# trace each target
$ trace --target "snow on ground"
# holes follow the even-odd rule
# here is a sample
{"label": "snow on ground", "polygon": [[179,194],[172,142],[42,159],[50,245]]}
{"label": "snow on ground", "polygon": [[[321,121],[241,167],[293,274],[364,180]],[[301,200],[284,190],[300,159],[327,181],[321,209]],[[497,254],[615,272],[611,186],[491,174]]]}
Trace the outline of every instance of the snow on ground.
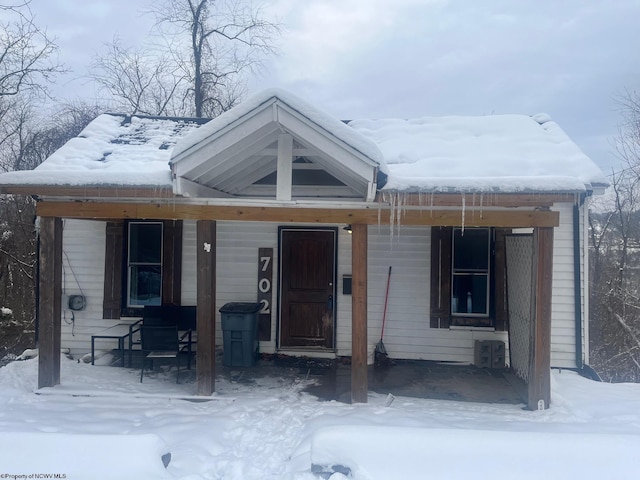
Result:
{"label": "snow on ground", "polygon": [[[243,480],[262,479],[312,480],[311,464],[344,466],[350,470],[331,475],[331,480],[347,479],[372,480],[439,478],[638,478],[637,453],[640,449],[640,384],[611,385],[589,381],[569,371],[554,371],[552,378],[553,402],[550,410],[533,412],[523,410],[521,405],[495,405],[398,397],[389,404],[387,396],[370,394],[368,404],[351,405],[320,401],[302,391],[307,380],[295,376],[273,377],[243,383],[241,373],[233,380],[218,378],[217,391],[210,401],[193,401],[193,383],[176,385],[174,375],[148,374],[140,385],[138,370],[83,364],[62,357],[62,385],[35,395],[37,359],[14,362],[0,369],[0,475],[63,474],[69,479],[133,478],[140,479],[172,478],[188,480],[213,479]],[[164,472],[160,455],[171,452],[171,462]],[[51,449],[56,451],[54,463],[46,462]]]}

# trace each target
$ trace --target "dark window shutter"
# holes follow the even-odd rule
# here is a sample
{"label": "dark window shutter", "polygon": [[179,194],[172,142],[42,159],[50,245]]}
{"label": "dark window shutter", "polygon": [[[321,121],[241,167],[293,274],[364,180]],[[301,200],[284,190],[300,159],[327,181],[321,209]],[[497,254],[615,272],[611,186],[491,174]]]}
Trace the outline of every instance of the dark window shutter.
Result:
{"label": "dark window shutter", "polygon": [[163,223],[163,253],[162,276],[162,305],[180,305],[181,301],[181,279],[183,223],[181,220],[165,220]]}
{"label": "dark window shutter", "polygon": [[430,324],[431,328],[449,328],[451,316],[450,313],[451,309],[450,305],[451,299],[451,263],[452,231],[452,227],[431,227],[431,263]]}
{"label": "dark window shutter", "polygon": [[116,319],[120,318],[122,288],[123,240],[123,230],[124,226],[123,222],[107,222],[106,229],[105,264],[104,284],[103,307],[103,318],[108,319]]}
{"label": "dark window shutter", "polygon": [[494,326],[496,330],[503,331],[507,330],[508,326],[507,280],[506,277],[506,257],[505,236],[512,231],[509,229],[495,229],[494,259],[495,299],[495,319]]}

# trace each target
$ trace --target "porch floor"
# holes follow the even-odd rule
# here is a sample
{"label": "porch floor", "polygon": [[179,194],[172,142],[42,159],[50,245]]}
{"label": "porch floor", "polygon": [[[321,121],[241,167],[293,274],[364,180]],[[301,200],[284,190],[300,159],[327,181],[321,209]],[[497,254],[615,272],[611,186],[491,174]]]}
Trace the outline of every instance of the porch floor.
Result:
{"label": "porch floor", "polygon": [[[482,369],[472,365],[421,360],[394,360],[390,366],[368,366],[368,390],[379,394],[429,399],[462,401],[483,403],[524,404],[526,397],[526,385],[506,369]],[[324,359],[278,355],[264,355],[251,367],[228,367],[223,365],[222,354],[216,354],[216,375],[232,382],[249,385],[259,384],[261,379],[267,377],[311,381],[304,391],[326,401],[332,400],[349,403],[351,398],[351,364],[343,359]],[[180,384],[195,384],[195,364],[191,370],[187,370],[181,366]],[[133,366],[139,368],[140,358],[134,355]]]}
{"label": "porch floor", "polygon": [[[368,390],[380,394],[430,399],[463,401],[485,403],[519,404],[525,402],[526,394],[526,387],[523,382],[506,370],[481,369],[475,366],[419,360],[395,360],[391,366],[368,366]],[[333,400],[349,403],[351,396],[351,365],[337,360],[324,360],[304,358],[277,357],[260,360],[255,367],[242,369],[249,379],[255,375],[271,375],[288,370],[292,374],[308,379],[315,380],[314,384],[306,388],[305,391],[323,400]],[[220,365],[220,374],[225,375],[233,375],[234,369]]]}

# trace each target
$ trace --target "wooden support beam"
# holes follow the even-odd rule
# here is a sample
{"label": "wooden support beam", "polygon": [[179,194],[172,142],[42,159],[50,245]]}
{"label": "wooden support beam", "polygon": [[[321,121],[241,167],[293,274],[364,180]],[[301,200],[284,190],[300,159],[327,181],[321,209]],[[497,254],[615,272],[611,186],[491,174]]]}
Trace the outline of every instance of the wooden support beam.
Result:
{"label": "wooden support beam", "polygon": [[[57,216],[65,218],[106,219],[205,219],[244,221],[263,221],[285,223],[351,224],[385,225],[390,223],[390,211],[383,209],[379,217],[379,209],[372,207],[359,209],[349,208],[333,208],[277,207],[273,206],[263,207],[197,205],[172,203],[168,204],[91,202],[38,202],[37,213],[41,216]],[[468,208],[463,214],[463,210],[404,210],[401,214],[401,226],[453,226],[518,228],[559,226],[559,212],[530,210],[490,211],[474,211]]]}
{"label": "wooden support beam", "polygon": [[553,253],[553,228],[536,228],[533,235],[532,294],[532,302],[531,343],[528,388],[528,409],[533,410],[549,408],[550,400],[550,364],[552,285]]}
{"label": "wooden support beam", "polygon": [[351,403],[366,403],[368,391],[367,362],[367,260],[368,230],[366,224],[354,224],[352,228],[352,335],[351,389]]}
{"label": "wooden support beam", "polygon": [[38,388],[52,387],[60,383],[61,314],[62,280],[62,218],[42,217],[40,221],[39,252],[39,294],[38,305],[39,339],[38,346],[39,350],[38,361]]}
{"label": "wooden support beam", "polygon": [[196,367],[197,395],[209,396],[215,391],[215,328],[216,308],[215,304],[216,288],[216,222],[209,220],[199,220],[197,224],[196,244],[197,258],[197,336],[198,342],[196,356]]}

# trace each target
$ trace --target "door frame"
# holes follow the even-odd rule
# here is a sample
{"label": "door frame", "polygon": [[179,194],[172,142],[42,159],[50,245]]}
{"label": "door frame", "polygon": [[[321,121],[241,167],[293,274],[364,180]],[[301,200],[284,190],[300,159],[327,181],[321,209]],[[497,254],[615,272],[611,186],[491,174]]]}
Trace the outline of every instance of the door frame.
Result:
{"label": "door frame", "polygon": [[[281,337],[280,332],[281,332],[282,284],[282,277],[283,273],[282,264],[282,240],[283,232],[288,231],[329,231],[333,232],[333,249],[334,247],[332,280],[333,286],[333,336],[331,348],[322,350],[328,352],[335,352],[337,340],[337,291],[338,257],[338,227],[328,226],[286,226],[280,225],[278,228],[278,243],[277,252],[278,256],[277,291],[277,308],[276,331],[276,350],[284,349],[280,343]],[[294,351],[298,350],[303,351],[307,350],[312,351],[318,351],[317,347],[309,347],[299,346],[297,347],[284,347],[285,351]]]}

